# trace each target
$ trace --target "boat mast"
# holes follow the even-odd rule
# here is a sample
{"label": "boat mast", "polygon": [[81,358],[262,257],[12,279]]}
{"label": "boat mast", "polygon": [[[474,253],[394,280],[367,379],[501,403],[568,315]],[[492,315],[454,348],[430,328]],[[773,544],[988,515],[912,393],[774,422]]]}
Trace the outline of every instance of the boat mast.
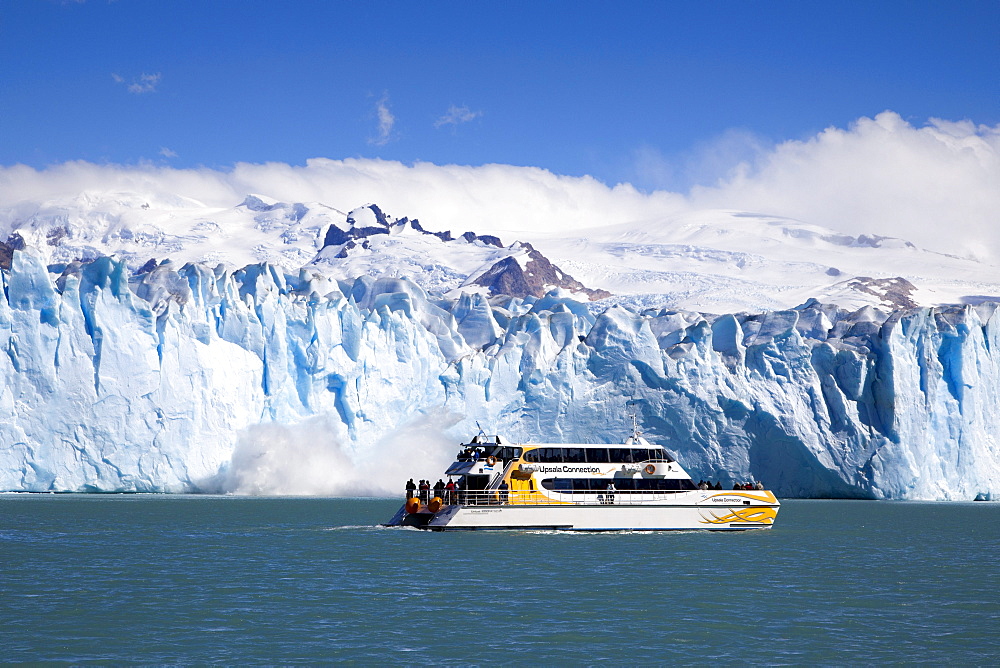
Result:
{"label": "boat mast", "polygon": [[637,443],[641,442],[641,438],[642,432],[638,429],[637,411],[635,408],[638,402],[634,400],[626,401],[626,413],[629,418],[631,418],[632,426],[631,436],[627,439],[626,443]]}

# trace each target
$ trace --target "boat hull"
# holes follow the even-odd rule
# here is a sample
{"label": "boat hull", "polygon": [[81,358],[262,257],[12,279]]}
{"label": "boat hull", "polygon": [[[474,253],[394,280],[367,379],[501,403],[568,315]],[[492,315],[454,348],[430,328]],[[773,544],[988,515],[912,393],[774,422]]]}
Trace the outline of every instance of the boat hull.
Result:
{"label": "boat hull", "polygon": [[772,528],[780,505],[770,492],[733,492],[724,494],[700,494],[686,502],[664,503],[571,504],[449,505],[434,515],[425,510],[417,513],[399,512],[389,525],[406,525],[432,530],[509,530],[628,531],[706,530],[725,531]]}

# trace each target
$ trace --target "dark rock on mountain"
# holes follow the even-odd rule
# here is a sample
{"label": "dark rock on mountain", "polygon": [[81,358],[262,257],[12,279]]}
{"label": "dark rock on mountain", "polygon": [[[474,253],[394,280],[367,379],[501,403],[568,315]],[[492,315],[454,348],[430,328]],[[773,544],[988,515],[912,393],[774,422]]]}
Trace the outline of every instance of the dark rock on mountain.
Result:
{"label": "dark rock on mountain", "polygon": [[503,249],[503,245],[501,241],[498,237],[491,235],[477,235],[472,232],[465,232],[462,236],[467,242],[472,243],[478,240],[487,245],[492,245]]}
{"label": "dark rock on mountain", "polygon": [[15,232],[14,234],[10,235],[6,242],[0,242],[0,268],[8,270],[11,269],[13,251],[18,250],[23,250],[25,247],[25,243],[21,235]]}
{"label": "dark rock on mountain", "polygon": [[856,291],[874,296],[880,300],[883,307],[894,309],[909,309],[918,307],[917,302],[912,299],[912,294],[917,288],[905,278],[900,277],[877,279],[869,277],[858,277],[847,282],[848,287]]}
{"label": "dark rock on mountain", "polygon": [[528,260],[522,269],[521,263],[514,257],[507,257],[497,262],[485,272],[470,283],[489,288],[491,294],[504,294],[523,298],[529,296],[541,297],[554,288],[560,288],[586,294],[592,301],[612,296],[609,292],[602,290],[592,290],[562,271],[528,243],[519,244],[528,250]]}
{"label": "dark rock on mountain", "polygon": [[[513,246],[512,251],[527,249],[527,258],[523,266],[516,257],[502,258],[470,283],[487,287],[492,295],[509,295],[522,298],[529,296],[541,297],[555,287],[586,294],[592,301],[611,296],[610,292],[590,289],[563,272],[529,244],[521,243]],[[346,217],[346,228],[334,224],[329,226],[325,232],[323,248],[338,247],[327,252],[326,259],[345,259],[350,257],[352,251],[357,248],[370,249],[369,238],[381,234],[393,234],[408,228],[422,234],[436,237],[444,242],[457,240],[450,231],[434,232],[424,229],[417,219],[400,218],[390,221],[389,217],[376,205],[370,204],[363,208],[371,209],[377,224],[365,223],[359,226],[358,220],[352,215]],[[492,235],[480,235],[468,230],[457,238],[469,244],[477,243],[502,249],[504,245],[499,237]]]}
{"label": "dark rock on mountain", "polygon": [[[408,226],[415,231],[427,235],[436,237],[445,243],[455,239],[450,230],[435,232],[423,228],[418,219],[400,218],[390,222],[388,217],[377,205],[372,204],[364,206],[374,213],[378,225],[358,226],[358,222],[351,214],[346,217],[347,229],[331,224],[326,230],[324,237],[323,248],[347,244],[351,241],[381,234],[391,234],[394,230],[398,230]],[[486,245],[504,248],[503,242],[497,237],[492,235],[478,235],[473,232],[466,232],[458,237],[469,243],[479,241]],[[341,252],[348,251],[357,245],[346,246]],[[338,253],[337,257],[347,257]]]}

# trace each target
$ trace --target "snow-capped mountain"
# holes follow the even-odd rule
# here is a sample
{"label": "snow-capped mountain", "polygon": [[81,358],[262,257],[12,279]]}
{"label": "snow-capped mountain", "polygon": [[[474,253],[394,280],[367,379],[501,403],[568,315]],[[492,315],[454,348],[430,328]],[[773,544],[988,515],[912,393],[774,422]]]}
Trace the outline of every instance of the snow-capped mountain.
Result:
{"label": "snow-capped mountain", "polygon": [[[712,313],[747,312],[792,308],[812,298],[853,310],[868,305],[884,309],[980,302],[1000,298],[1000,267],[919,248],[904,240],[873,235],[850,236],[791,219],[734,211],[702,211],[588,231],[586,237],[535,243],[550,259],[585,283],[617,294],[620,302],[639,308],[664,305]],[[897,299],[897,291],[876,289],[880,282],[899,278],[912,285],[907,299]]]}
{"label": "snow-capped mountain", "polygon": [[[875,235],[850,236],[791,219],[734,211],[703,211],[555,235],[540,229],[504,240],[470,222],[467,229],[453,233],[408,217],[394,218],[372,203],[347,212],[319,202],[283,202],[252,194],[231,208],[207,207],[191,199],[167,194],[107,193],[88,192],[66,201],[24,202],[0,212],[0,263],[12,248],[32,247],[51,264],[86,261],[105,255],[123,259],[133,272],[151,261],[219,263],[234,268],[265,261],[293,274],[304,264],[332,278],[406,276],[434,294],[490,283],[501,291],[515,285],[535,296],[554,286],[636,308],[669,307],[713,313],[752,312],[796,307],[811,298],[853,309],[868,305],[886,309],[980,302],[1000,297],[1000,272],[994,266],[917,247],[907,241]],[[899,279],[913,286],[902,292],[877,287]]]}
{"label": "snow-capped mountain", "polygon": [[460,289],[516,296],[541,296],[550,289],[562,288],[594,298],[609,297],[611,293],[589,289],[557,268],[528,243],[515,242],[506,248],[498,237],[466,231],[453,238],[450,231],[435,232],[423,229],[418,219],[390,219],[373,203],[346,213],[320,203],[284,203],[258,195],[248,195],[242,203],[230,209],[208,208],[186,198],[155,198],[126,193],[103,194],[85,193],[66,203],[46,202],[32,209],[25,204],[5,212],[6,230],[0,232],[0,264],[16,249],[34,248],[52,265],[84,262],[110,255],[123,260],[134,273],[168,259],[177,264],[193,262],[236,268],[265,261],[293,274],[305,265],[332,278],[412,276],[428,291],[441,292]]}
{"label": "snow-capped mountain", "polygon": [[550,290],[559,288],[583,295],[592,300],[611,296],[609,292],[590,289],[563,272],[528,243],[517,242],[506,248],[496,235],[479,235],[468,230],[455,239],[450,231],[432,232],[424,229],[417,219],[402,218],[390,221],[377,205],[370,204],[350,212],[342,225],[332,224],[327,228],[321,250],[309,266],[320,269],[325,275],[346,279],[362,275],[377,277],[388,275],[414,277],[426,290],[440,292],[467,292],[484,291],[489,295],[530,296],[541,297]]}
{"label": "snow-capped mountain", "polygon": [[291,269],[310,261],[319,247],[320,233],[334,221],[342,219],[344,214],[320,204],[284,204],[253,195],[231,208],[207,207],[189,198],[124,192],[110,193],[85,192],[70,200],[20,204],[0,213],[7,245],[26,245],[36,249],[51,263],[66,263],[113,255],[124,260],[134,269],[151,260],[173,259],[182,263],[191,261],[238,266],[259,262],[268,262]]}
{"label": "snow-capped mountain", "polygon": [[0,491],[233,491],[257,493],[388,493],[409,475],[437,476],[454,443],[480,426],[516,439],[618,441],[625,432],[626,403],[639,407],[643,431],[672,450],[696,478],[759,478],[782,495],[965,499],[1000,488],[1000,454],[991,419],[1000,402],[1000,325],[991,298],[1000,292],[995,268],[876,235],[851,237],[797,221],[728,211],[701,212],[580,233],[502,240],[472,226],[455,235],[367,204],[347,213],[320,203],[287,203],[252,194],[232,208],[208,208],[186,198],[121,193],[84,195],[66,202],[24,203],[0,212],[0,278]]}

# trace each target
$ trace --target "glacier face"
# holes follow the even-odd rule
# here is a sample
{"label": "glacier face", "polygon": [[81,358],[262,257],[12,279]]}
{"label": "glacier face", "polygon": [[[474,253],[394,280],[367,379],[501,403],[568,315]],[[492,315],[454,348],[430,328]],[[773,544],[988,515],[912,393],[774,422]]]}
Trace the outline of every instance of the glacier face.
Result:
{"label": "glacier face", "polygon": [[[516,441],[619,442],[627,434],[626,411],[637,410],[645,436],[670,448],[695,479],[760,480],[780,495],[908,499],[967,499],[1000,487],[1000,459],[992,413],[1000,403],[1000,324],[992,306],[912,309],[887,315],[868,307],[852,314],[813,302],[791,311],[715,316],[664,310],[635,313],[618,306],[594,315],[586,305],[554,293],[540,299],[488,301],[477,293],[451,300],[435,299],[406,279],[366,277],[340,283],[303,271],[292,277],[267,264],[236,270],[166,263],[132,276],[123,262],[102,258],[53,273],[32,251],[15,251],[0,307],[0,491],[276,491],[265,482],[272,468],[291,481],[281,492],[294,492],[295,460],[314,478],[338,477],[338,467],[366,477],[325,491],[394,493],[414,471],[399,465],[417,454],[435,462],[425,475],[438,477],[455,444],[477,431],[476,424]],[[281,432],[281,426],[308,425],[307,430]]]}

